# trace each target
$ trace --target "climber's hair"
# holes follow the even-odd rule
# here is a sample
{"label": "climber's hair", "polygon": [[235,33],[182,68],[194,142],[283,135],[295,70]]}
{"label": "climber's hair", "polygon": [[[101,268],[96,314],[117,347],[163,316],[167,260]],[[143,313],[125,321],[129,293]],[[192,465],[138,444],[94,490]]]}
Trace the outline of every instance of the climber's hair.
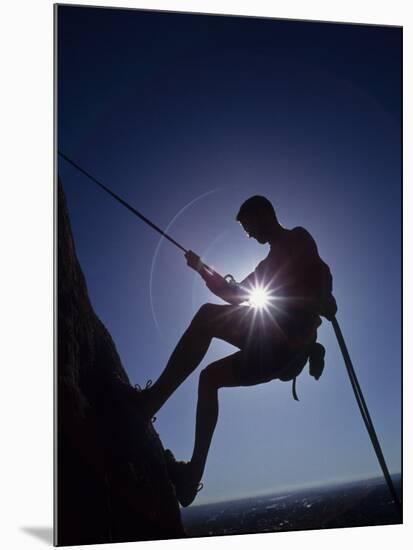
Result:
{"label": "climber's hair", "polygon": [[273,206],[269,200],[264,197],[259,195],[255,195],[246,200],[241,206],[235,220],[241,222],[252,216],[255,217],[262,217],[269,218],[273,219],[278,222],[276,214]]}

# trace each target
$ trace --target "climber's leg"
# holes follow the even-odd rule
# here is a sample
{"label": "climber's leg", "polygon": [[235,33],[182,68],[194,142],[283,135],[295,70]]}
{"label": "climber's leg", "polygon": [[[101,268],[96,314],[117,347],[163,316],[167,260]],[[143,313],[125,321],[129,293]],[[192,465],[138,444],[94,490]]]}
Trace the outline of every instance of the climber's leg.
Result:
{"label": "climber's leg", "polygon": [[204,469],[213,434],[217,423],[219,407],[218,404],[218,390],[223,387],[236,387],[240,385],[240,380],[237,374],[236,365],[240,357],[242,352],[237,352],[209,365],[201,371],[199,380],[194,449],[190,463],[192,467],[197,481],[201,479]]}
{"label": "climber's leg", "polygon": [[239,351],[213,363],[202,370],[199,381],[196,419],[195,442],[192,457],[189,462],[174,462],[169,450],[167,456],[171,478],[175,485],[177,497],[183,506],[189,505],[195,498],[199,483],[202,477],[213,435],[218,419],[218,389],[225,387],[249,386],[266,382],[269,380],[251,377],[247,380],[242,377],[240,367],[243,360],[243,352]]}
{"label": "climber's leg", "polygon": [[199,310],[178,343],[165,368],[153,386],[146,390],[144,396],[145,406],[148,416],[154,415],[170,396],[187,377],[199,365],[207,351],[212,339],[217,337],[235,345],[239,344],[235,335],[236,319],[238,308],[230,305],[204,304]]}

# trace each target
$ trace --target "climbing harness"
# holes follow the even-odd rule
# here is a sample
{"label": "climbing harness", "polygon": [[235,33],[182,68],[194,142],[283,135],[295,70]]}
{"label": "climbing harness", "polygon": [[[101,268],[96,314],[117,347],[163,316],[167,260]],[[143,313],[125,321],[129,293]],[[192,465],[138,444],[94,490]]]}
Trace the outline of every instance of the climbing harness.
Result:
{"label": "climbing harness", "polygon": [[[401,504],[392,480],[379,442],[366,404],[350,358],[338,321],[334,315],[330,318],[344,361],[359,408],[375,452],[394,503],[401,516],[402,512]],[[185,253],[190,252],[155,224],[133,207],[77,164],[66,155],[59,150],[57,154],[106,192],[135,215],[167,239],[173,244]],[[200,267],[204,268],[211,273],[219,275],[214,270],[204,263],[200,261]],[[235,280],[233,276],[229,274],[223,278],[230,284],[234,284]],[[293,395],[295,400],[298,400],[296,389],[296,376],[293,380]]]}

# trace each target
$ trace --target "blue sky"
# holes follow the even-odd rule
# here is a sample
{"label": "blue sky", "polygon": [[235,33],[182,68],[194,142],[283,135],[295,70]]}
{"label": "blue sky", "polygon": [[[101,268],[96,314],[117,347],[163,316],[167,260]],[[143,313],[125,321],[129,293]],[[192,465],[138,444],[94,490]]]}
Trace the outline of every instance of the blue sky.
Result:
{"label": "blue sky", "polygon": [[[320,254],[332,269],[340,323],[391,472],[400,472],[401,323],[401,32],[400,28],[300,22],[70,7],[59,7],[58,38],[59,148],[164,228],[170,225],[170,234],[219,270],[242,280],[267,253],[268,248],[246,238],[235,217],[242,200],[261,193],[271,200],[284,227],[305,226],[315,238]],[[380,475],[379,467],[353,395],[331,326],[324,320],[318,336],[327,349],[325,373],[317,383],[305,371],[298,380],[299,404],[292,400],[290,383],[273,382],[256,387],[220,389],[220,416],[203,480],[205,485],[197,503],[338,480]],[[62,161],[59,166],[68,200],[76,246],[94,308],[111,333],[132,383],[158,377],[179,337],[200,305],[206,301],[219,302],[185,264],[183,255]],[[181,459],[189,459],[192,451],[198,374],[197,370],[159,411],[156,428],[164,444]],[[233,350],[231,346],[215,340],[201,367]]]}

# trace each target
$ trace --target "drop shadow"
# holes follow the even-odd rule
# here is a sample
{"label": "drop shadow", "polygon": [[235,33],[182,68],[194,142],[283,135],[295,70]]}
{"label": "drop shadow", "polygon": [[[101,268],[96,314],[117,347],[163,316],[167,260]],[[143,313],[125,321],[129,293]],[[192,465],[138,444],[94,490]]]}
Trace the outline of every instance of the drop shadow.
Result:
{"label": "drop shadow", "polygon": [[53,527],[21,527],[22,531],[31,536],[38,539],[47,544],[53,546]]}

